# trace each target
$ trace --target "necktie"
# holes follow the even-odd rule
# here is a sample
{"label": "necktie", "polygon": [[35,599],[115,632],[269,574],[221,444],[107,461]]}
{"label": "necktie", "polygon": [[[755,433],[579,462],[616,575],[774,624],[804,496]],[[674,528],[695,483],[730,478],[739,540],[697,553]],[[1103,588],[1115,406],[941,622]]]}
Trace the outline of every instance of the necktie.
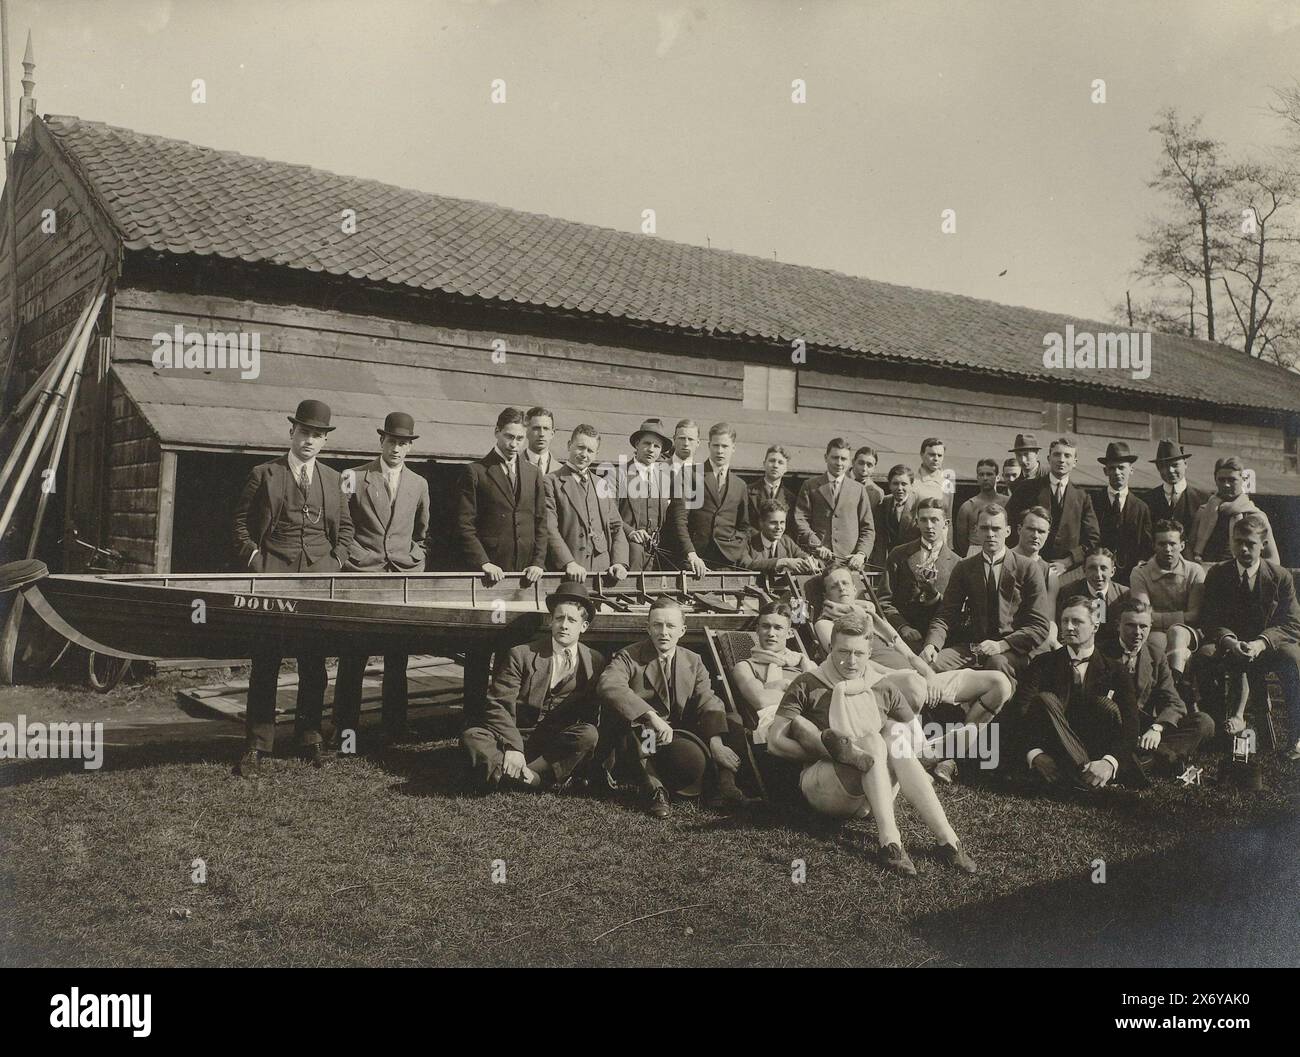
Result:
{"label": "necktie", "polygon": [[300,469],[298,480],[298,485],[305,497],[309,490],[310,482],[306,466],[304,464]]}
{"label": "necktie", "polygon": [[1137,655],[1135,651],[1134,653],[1127,653],[1124,655],[1126,668],[1130,673],[1134,673],[1136,669],[1137,659]]}
{"label": "necktie", "polygon": [[778,541],[773,541],[769,546],[769,557],[774,559],[778,557],[777,553]]}
{"label": "necktie", "polygon": [[832,480],[832,488],[833,500],[837,501],[842,481],[842,478],[836,478]]}
{"label": "necktie", "polygon": [[571,661],[570,652],[567,648],[560,652],[558,660],[556,677],[554,685],[561,683],[569,675],[571,668]]}
{"label": "necktie", "polygon": [[718,470],[716,476],[716,485],[717,489],[720,494],[724,491],[726,475],[726,470]]}
{"label": "necktie", "polygon": [[1241,590],[1243,595],[1250,596],[1250,586],[1248,570],[1243,569],[1241,575]]}
{"label": "necktie", "polygon": [[665,690],[665,700],[671,714],[674,703],[673,685],[671,663],[669,659],[665,658],[660,661]]}
{"label": "necktie", "polygon": [[1119,495],[1112,496],[1111,504],[1113,515],[1117,521],[1121,517],[1121,503]]}
{"label": "necktie", "polygon": [[1084,676],[1081,666],[1087,662],[1087,658],[1071,658],[1071,668],[1072,688],[1075,690],[1083,688]]}
{"label": "necktie", "polygon": [[1063,488],[1060,484],[1053,484],[1053,505],[1059,508],[1062,502]]}
{"label": "necktie", "polygon": [[394,475],[386,474],[384,476],[385,486],[391,502],[395,497],[397,489],[396,484],[396,479]]}
{"label": "necktie", "polygon": [[1000,624],[998,587],[997,580],[998,566],[994,563],[986,561],[986,596],[985,600],[986,616],[986,638],[997,638]]}
{"label": "necktie", "polygon": [[1167,504],[1171,510],[1173,509],[1176,503],[1176,495],[1174,489],[1169,489],[1167,492]]}

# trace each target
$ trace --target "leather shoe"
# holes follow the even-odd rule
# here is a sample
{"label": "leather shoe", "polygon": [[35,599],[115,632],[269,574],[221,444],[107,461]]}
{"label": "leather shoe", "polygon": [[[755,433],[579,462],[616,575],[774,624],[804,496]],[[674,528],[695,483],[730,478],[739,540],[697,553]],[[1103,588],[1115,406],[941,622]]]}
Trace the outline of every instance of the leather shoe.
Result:
{"label": "leather shoe", "polygon": [[821,741],[834,762],[853,767],[865,773],[869,772],[874,764],[874,758],[856,746],[849,737],[828,729],[822,732]]}
{"label": "leather shoe", "polygon": [[666,789],[662,786],[656,786],[651,789],[646,798],[645,810],[652,817],[659,820],[665,820],[671,816],[671,807]]}
{"label": "leather shoe", "polygon": [[318,741],[306,744],[301,748],[300,753],[302,759],[316,769],[322,769],[325,764],[325,758],[322,743]]}
{"label": "leather shoe", "polygon": [[891,843],[880,848],[879,857],[881,865],[887,870],[902,876],[917,877],[917,872],[911,859],[900,845],[896,843]]}
{"label": "leather shoe", "polygon": [[256,748],[248,748],[235,765],[234,773],[239,776],[247,778],[256,778],[260,776],[260,754]]}
{"label": "leather shoe", "polygon": [[959,841],[951,845],[941,845],[939,851],[941,856],[948,864],[965,873],[973,875],[979,872],[975,862],[966,852]]}

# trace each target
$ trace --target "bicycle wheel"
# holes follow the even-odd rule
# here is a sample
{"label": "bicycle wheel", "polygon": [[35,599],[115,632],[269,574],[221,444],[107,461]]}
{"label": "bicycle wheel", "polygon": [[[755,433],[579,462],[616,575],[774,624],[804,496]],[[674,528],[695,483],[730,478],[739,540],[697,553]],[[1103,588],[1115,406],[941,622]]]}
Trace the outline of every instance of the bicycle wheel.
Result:
{"label": "bicycle wheel", "polygon": [[104,694],[117,686],[125,676],[131,665],[131,660],[98,654],[92,651],[88,653],[87,670],[87,682],[95,690]]}

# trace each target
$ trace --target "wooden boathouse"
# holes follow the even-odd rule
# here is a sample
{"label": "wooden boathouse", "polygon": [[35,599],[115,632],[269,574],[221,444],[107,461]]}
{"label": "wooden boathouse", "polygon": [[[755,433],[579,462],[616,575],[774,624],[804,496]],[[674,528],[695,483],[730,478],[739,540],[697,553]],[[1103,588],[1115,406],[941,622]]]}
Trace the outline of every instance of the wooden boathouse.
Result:
{"label": "wooden boathouse", "polygon": [[[757,472],[769,442],[789,447],[798,476],[821,469],[824,441],[837,434],[881,451],[881,471],[897,461],[915,466],[922,437],[941,436],[967,495],[979,456],[1004,457],[1016,432],[1077,437],[1081,483],[1104,483],[1096,459],[1109,440],[1125,440],[1141,453],[1135,487],[1158,483],[1149,459],[1159,437],[1175,437],[1193,452],[1191,479],[1208,487],[1215,456],[1239,453],[1256,472],[1257,499],[1279,525],[1284,561],[1300,566],[1300,377],[1222,346],[1166,334],[1153,335],[1149,378],[1128,370],[1044,368],[1044,336],[1064,332],[1114,333],[1114,325],[797,266],[269,161],[73,117],[26,117],[9,186],[16,225],[4,221],[1,260],[16,252],[17,285],[5,268],[0,307],[3,444],[14,443],[13,410],[67,341],[101,276],[108,282],[37,555],[59,570],[70,532],[125,553],[130,571],[198,571],[224,568],[230,559],[230,512],[249,466],[285,449],[288,413],[302,396],[325,399],[335,411],[327,458],[338,467],[374,456],[377,426],[390,409],[407,409],[421,426],[415,455],[436,496],[448,497],[461,464],[489,450],[494,416],[503,405],[552,407],[560,446],[578,421],[593,422],[605,436],[602,458],[616,458],[643,417],[733,422],[740,431],[737,468]],[[158,365],[162,336],[201,335],[199,352],[257,347],[257,374],[207,359],[195,366]],[[27,546],[20,515],[4,543],[9,558]],[[432,567],[453,562],[436,524]]]}

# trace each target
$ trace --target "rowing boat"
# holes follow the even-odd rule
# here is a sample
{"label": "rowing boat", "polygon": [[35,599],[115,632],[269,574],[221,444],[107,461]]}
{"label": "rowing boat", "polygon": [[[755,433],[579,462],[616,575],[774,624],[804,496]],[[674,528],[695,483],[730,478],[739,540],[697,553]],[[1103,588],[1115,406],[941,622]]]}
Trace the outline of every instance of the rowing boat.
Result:
{"label": "rowing boat", "polygon": [[[332,656],[344,652],[459,653],[473,646],[499,648],[528,640],[547,627],[546,596],[562,581],[562,574],[547,574],[531,585],[516,575],[491,585],[481,573],[436,572],[415,574],[172,574],[43,575],[16,586],[32,609],[56,631],[91,651],[129,659],[190,658],[243,658],[268,648],[288,656],[309,650]],[[689,573],[633,573],[615,585],[602,584],[596,574],[587,578],[598,613],[583,640],[617,647],[643,636],[652,599],[671,596],[683,606],[689,643],[703,645],[706,627],[719,631],[753,629],[764,594],[761,574],[716,571],[695,579]]]}

